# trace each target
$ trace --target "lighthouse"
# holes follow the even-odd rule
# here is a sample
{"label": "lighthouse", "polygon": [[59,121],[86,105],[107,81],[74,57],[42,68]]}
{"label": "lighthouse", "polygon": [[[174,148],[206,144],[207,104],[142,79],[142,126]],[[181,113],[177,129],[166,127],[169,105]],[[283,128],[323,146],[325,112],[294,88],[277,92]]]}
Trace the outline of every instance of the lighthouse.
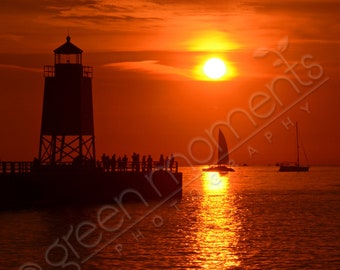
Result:
{"label": "lighthouse", "polygon": [[54,65],[48,65],[44,67],[44,90],[39,152],[39,157],[31,161],[0,161],[0,209],[14,209],[32,207],[62,206],[76,204],[110,204],[114,201],[120,205],[127,201],[141,202],[146,205],[149,200],[162,200],[163,203],[169,199],[182,197],[182,173],[178,171],[178,165],[176,160],[173,171],[153,166],[147,171],[132,170],[133,164],[129,163],[126,170],[117,170],[111,165],[111,170],[104,170],[104,164],[96,160],[92,92],[92,86],[93,68],[82,64],[82,55],[83,51],[71,42],[71,38],[67,36],[64,44],[54,50]]}
{"label": "lighthouse", "polygon": [[72,163],[81,166],[95,166],[95,142],[93,112],[92,91],[92,83],[93,69],[89,66],[83,66],[82,61],[82,55],[83,51],[72,43],[70,36],[67,36],[64,44],[54,50],[54,65],[50,65],[44,66],[44,73],[45,81],[40,139],[39,152],[39,161],[41,165],[60,165]]}

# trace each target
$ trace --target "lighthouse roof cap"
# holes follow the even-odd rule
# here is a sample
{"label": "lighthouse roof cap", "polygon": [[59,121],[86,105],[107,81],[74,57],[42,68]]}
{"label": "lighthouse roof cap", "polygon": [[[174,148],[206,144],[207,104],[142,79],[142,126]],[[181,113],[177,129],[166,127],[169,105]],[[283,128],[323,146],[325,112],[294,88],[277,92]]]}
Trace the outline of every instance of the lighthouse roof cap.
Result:
{"label": "lighthouse roof cap", "polygon": [[55,52],[53,53],[60,54],[81,54],[83,51],[72,43],[69,41],[71,40],[70,36],[67,36],[66,38],[66,42],[62,45],[53,51]]}

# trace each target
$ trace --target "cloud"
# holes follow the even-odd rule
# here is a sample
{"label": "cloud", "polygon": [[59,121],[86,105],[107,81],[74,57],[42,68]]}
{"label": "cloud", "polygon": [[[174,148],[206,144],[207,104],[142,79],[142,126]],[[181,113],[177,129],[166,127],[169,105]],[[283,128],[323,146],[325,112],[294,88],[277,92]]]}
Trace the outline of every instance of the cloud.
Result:
{"label": "cloud", "polygon": [[124,70],[131,70],[143,72],[152,74],[169,75],[174,75],[185,78],[190,78],[191,76],[190,71],[183,69],[167,65],[160,64],[158,61],[154,60],[143,60],[145,61],[127,62],[112,63],[104,65],[104,67],[109,67]]}
{"label": "cloud", "polygon": [[30,15],[32,13],[37,14],[42,11],[45,10],[45,6],[40,2],[42,1],[37,1],[17,0],[4,0],[0,1],[0,12],[1,14],[12,15],[18,15],[25,14],[29,13]]}
{"label": "cloud", "polygon": [[23,36],[22,35],[12,34],[0,34],[0,40],[5,40],[18,41],[22,40]]}
{"label": "cloud", "polygon": [[[230,43],[240,44],[244,47],[251,47],[256,46],[260,43],[264,44],[283,35],[289,35],[295,40],[315,40],[319,42],[338,39],[338,34],[340,30],[340,14],[338,1],[332,0],[321,1],[311,0],[287,0],[283,2],[264,0],[217,0],[210,2],[202,0],[138,0],[124,1],[102,0],[42,0],[38,1],[16,0],[1,0],[0,5],[0,32],[4,33],[0,38],[0,51],[7,51],[39,51],[49,49],[46,41],[50,42],[55,39],[56,35],[65,34],[77,35],[82,42],[87,42],[88,47],[95,50],[182,50],[192,46],[202,49],[207,42],[214,43],[213,49],[220,49],[223,44],[209,36],[203,36],[204,32],[211,31],[222,33]],[[45,39],[44,43],[39,43],[31,40],[39,36]],[[192,44],[195,40],[199,40],[199,44]]]}
{"label": "cloud", "polygon": [[38,73],[42,73],[43,71],[43,69],[39,68],[35,68],[20,66],[16,65],[0,64],[0,68],[16,70],[26,71]]}
{"label": "cloud", "polygon": [[244,2],[244,4],[249,6],[255,8],[256,11],[264,13],[280,13],[280,14],[288,12],[290,14],[295,14],[301,16],[309,15],[313,16],[317,15],[330,14],[339,15],[340,8],[338,0],[326,0],[322,1],[310,0],[302,0],[298,1],[294,0],[287,0],[283,2],[277,1],[271,1],[265,0],[259,1],[257,0],[253,1],[249,0]]}
{"label": "cloud", "polygon": [[127,1],[97,0],[79,0],[75,1],[65,0],[50,0],[27,2],[27,0],[2,0],[0,3],[0,14],[30,18],[34,21],[50,25],[61,24],[82,27],[87,27],[91,26],[104,31],[111,31],[115,29],[129,28],[130,23],[134,28],[149,27],[151,26],[158,29],[168,26],[167,22],[178,22],[178,18],[200,18],[226,12],[230,13],[237,8],[239,0],[217,1],[207,4],[206,1],[194,1],[190,0],[182,1],[160,1],[138,0]]}
{"label": "cloud", "polygon": [[268,36],[279,33],[283,35],[289,35],[292,39],[311,43],[325,42],[339,40],[338,35],[340,28],[340,6],[338,0],[327,0],[323,1],[313,0],[290,0],[282,1],[260,0],[246,0],[242,5],[247,6],[256,19],[256,24],[259,30],[260,29]]}

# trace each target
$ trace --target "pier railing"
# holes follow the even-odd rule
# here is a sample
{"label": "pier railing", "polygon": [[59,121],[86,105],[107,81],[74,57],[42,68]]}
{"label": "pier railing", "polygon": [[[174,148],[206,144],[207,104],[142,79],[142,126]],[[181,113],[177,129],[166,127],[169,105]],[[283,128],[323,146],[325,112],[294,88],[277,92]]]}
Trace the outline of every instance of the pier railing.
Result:
{"label": "pier railing", "polygon": [[29,173],[32,171],[33,163],[34,162],[0,162],[0,174],[13,173],[11,174],[25,173]]}
{"label": "pier railing", "polygon": [[148,165],[141,162],[139,163],[128,162],[126,165],[118,166],[117,165],[113,167],[111,164],[106,164],[102,162],[97,162],[96,167],[102,169],[103,171],[110,172],[122,172],[126,171],[143,172],[153,171],[160,170],[164,170],[178,173],[178,162],[174,161],[172,165],[168,164],[160,164],[159,161],[153,161],[151,167],[148,167]]}
{"label": "pier railing", "polygon": [[[94,167],[84,165],[82,166],[76,165],[71,162],[64,162],[57,165],[53,165],[49,163],[42,163],[38,164],[34,162],[28,162],[6,161],[0,161],[0,174],[23,174],[51,169],[52,169],[53,167],[54,171],[69,169],[80,168],[92,168]],[[161,165],[158,161],[154,161],[151,168],[146,165],[140,164],[136,164],[129,162],[124,166],[120,167],[116,166],[114,167],[110,165],[108,166],[101,162],[96,163],[95,167],[105,172],[147,172],[159,170],[165,170],[178,173],[178,164],[175,160],[172,166],[168,165]]]}

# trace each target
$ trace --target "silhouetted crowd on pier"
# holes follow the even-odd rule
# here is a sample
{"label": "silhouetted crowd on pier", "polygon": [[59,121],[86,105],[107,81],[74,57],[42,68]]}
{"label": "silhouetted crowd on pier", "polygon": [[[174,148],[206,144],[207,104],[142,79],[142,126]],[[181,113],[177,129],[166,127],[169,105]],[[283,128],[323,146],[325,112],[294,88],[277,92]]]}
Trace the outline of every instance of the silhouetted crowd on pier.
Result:
{"label": "silhouetted crowd on pier", "polygon": [[104,153],[101,158],[101,162],[97,160],[97,166],[102,167],[104,171],[109,172],[117,172],[115,171],[124,172],[128,171],[139,172],[150,172],[154,169],[160,170],[173,171],[175,164],[175,160],[173,154],[164,158],[163,154],[160,155],[159,160],[154,161],[151,155],[143,155],[141,159],[138,153],[133,153],[131,157],[131,163],[126,155],[117,157],[115,153],[111,157]]}

